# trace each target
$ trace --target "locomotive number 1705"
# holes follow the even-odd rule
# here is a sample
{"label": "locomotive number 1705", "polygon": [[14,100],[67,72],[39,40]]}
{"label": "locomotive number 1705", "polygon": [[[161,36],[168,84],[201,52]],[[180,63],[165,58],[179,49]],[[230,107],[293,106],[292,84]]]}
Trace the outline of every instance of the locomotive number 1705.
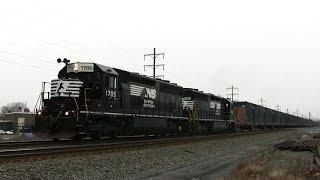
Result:
{"label": "locomotive number 1705", "polygon": [[108,90],[106,92],[106,96],[112,98],[116,98],[117,96],[117,92],[116,91]]}

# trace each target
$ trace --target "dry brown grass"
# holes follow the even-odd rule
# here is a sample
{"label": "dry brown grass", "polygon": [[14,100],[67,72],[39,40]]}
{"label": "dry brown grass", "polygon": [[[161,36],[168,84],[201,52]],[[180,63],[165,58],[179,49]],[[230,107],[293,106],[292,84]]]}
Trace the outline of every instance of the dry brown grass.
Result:
{"label": "dry brown grass", "polygon": [[293,175],[286,171],[287,170],[279,169],[275,169],[270,171],[266,171],[260,164],[250,164],[246,163],[248,164],[242,164],[234,171],[233,176],[227,179],[232,179],[251,180],[285,180],[289,179],[296,180],[303,180],[308,178],[306,177]]}
{"label": "dry brown grass", "polygon": [[258,179],[256,180],[265,179],[279,180],[286,179],[307,179],[313,176],[313,174],[307,174],[306,171],[308,167],[310,159],[310,153],[302,152],[280,151],[274,149],[274,150],[267,151],[241,164],[235,169],[229,179]]}
{"label": "dry brown grass", "polygon": [[239,166],[234,173],[234,176],[237,177],[249,177],[258,176],[262,174],[263,173],[263,169],[261,165],[257,164],[243,164]]}
{"label": "dry brown grass", "polygon": [[272,179],[283,179],[285,178],[287,174],[286,175],[286,170],[279,169],[276,169],[272,170],[272,171],[268,173],[268,177]]}

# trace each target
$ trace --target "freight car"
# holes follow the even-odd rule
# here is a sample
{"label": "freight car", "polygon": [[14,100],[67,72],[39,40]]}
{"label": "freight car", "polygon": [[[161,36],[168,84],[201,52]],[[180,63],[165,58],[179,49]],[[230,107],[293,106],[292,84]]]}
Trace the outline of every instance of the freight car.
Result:
{"label": "freight car", "polygon": [[289,114],[270,109],[262,106],[245,101],[241,102],[233,102],[233,112],[236,126],[242,129],[246,129],[263,128],[263,129],[270,128],[275,128],[296,127],[300,127],[313,126],[317,124],[314,121]]}
{"label": "freight car", "polygon": [[[36,123],[36,129],[57,135],[54,138],[59,138],[63,134],[69,137],[80,138],[87,136],[94,138],[98,138],[102,136],[133,135],[134,134],[162,134],[166,133],[183,134],[204,134],[222,128],[233,128],[235,123],[231,117],[231,103],[227,99],[190,88],[184,88],[176,84],[163,80],[151,78],[143,75],[105,66],[95,63],[70,63],[64,58],[65,65],[59,73],[57,79],[51,81],[51,88],[50,92],[41,92],[41,107],[37,110]],[[57,62],[62,62],[59,58]]]}

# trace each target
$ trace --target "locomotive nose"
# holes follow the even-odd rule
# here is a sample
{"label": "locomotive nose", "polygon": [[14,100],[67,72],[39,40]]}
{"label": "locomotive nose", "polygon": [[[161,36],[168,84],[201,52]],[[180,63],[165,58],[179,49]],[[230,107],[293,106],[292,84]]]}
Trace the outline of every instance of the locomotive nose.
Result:
{"label": "locomotive nose", "polygon": [[[49,135],[59,134],[63,132],[67,132],[71,134],[75,134],[76,133],[76,129],[75,128],[77,124],[76,118],[68,111],[67,111],[63,113],[61,112],[58,114],[54,114],[56,115],[54,118],[52,112],[50,115],[46,114],[39,116],[37,114],[36,119],[36,128],[38,131],[43,133]],[[66,114],[67,112],[67,116]]]}

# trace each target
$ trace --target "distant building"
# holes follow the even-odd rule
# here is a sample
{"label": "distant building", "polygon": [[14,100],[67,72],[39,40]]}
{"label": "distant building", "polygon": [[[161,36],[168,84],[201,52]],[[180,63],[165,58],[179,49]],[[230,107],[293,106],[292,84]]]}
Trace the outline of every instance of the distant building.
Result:
{"label": "distant building", "polygon": [[5,119],[0,118],[0,130],[8,131],[13,130],[13,122],[8,120],[3,120]]}
{"label": "distant building", "polygon": [[7,128],[4,130],[8,130],[10,129],[6,129],[11,127],[13,128],[9,130],[13,130],[15,132],[22,132],[26,130],[30,130],[34,128],[35,124],[34,118],[35,116],[36,115],[30,112],[23,111],[21,112],[16,112],[6,113],[3,118],[0,119],[0,129],[5,128]]}

